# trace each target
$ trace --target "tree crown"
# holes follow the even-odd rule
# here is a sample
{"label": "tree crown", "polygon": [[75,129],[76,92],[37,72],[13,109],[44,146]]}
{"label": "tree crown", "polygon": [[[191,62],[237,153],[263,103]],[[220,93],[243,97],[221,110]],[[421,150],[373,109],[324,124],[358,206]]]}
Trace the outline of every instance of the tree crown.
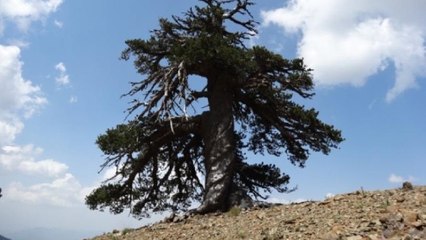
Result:
{"label": "tree crown", "polygon": [[[235,160],[232,172],[233,186],[255,197],[264,198],[262,191],[270,192],[273,188],[282,193],[289,190],[286,186],[290,177],[282,172],[276,165],[262,163],[250,164],[246,162],[244,151],[279,156],[285,153],[293,164],[303,167],[311,150],[327,154],[343,140],[341,133],[332,126],[321,122],[315,109],[307,109],[293,101],[294,93],[305,99],[314,96],[311,69],[307,68],[301,59],[288,60],[262,46],[247,47],[245,41],[256,32],[256,24],[248,8],[254,3],[249,0],[200,0],[205,6],[192,8],[181,17],[173,16],[171,20],[160,18],[160,28],[151,32],[152,36],[148,40],[135,39],[126,41],[128,48],[123,51],[122,58],[126,60],[133,58],[136,70],[146,78],[131,84],[131,89],[125,96],[135,97],[128,110],[130,114],[136,113],[136,118],[125,124],[121,124],[98,137],[97,144],[108,157],[102,167],[116,167],[116,175],[86,198],[86,202],[92,209],[109,207],[112,212],[119,213],[129,206],[135,216],[144,216],[149,210],[162,211],[167,209],[184,210],[194,201],[202,201],[204,189],[200,176],[206,175],[206,148],[210,148],[204,130],[208,124],[216,124],[210,113],[220,97],[230,99],[232,106],[228,114],[232,114],[233,140]],[[193,74],[206,79],[206,85],[197,90],[191,87],[188,80]],[[195,104],[202,99],[207,99],[208,108],[203,109]]]}

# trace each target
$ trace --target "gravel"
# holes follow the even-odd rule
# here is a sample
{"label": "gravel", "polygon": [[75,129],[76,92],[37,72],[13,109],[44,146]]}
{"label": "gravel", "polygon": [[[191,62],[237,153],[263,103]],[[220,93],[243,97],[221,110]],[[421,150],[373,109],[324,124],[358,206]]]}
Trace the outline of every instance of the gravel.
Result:
{"label": "gravel", "polygon": [[263,240],[286,239],[363,240],[402,239],[406,240],[413,239],[426,239],[426,186],[406,186],[402,188],[380,191],[358,191],[351,193],[337,195],[320,202],[310,201],[295,204],[275,205],[265,208],[259,207],[238,211],[233,210],[227,213],[189,216],[173,216],[159,223],[137,229],[118,231],[93,238],[92,240],[131,240],[150,239],[154,240],[185,239],[244,239]]}

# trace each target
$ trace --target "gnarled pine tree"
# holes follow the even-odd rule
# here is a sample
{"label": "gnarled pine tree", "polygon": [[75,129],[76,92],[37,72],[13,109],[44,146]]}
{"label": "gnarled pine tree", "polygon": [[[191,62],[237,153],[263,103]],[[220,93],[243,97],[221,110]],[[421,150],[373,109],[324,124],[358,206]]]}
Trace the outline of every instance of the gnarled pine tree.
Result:
{"label": "gnarled pine tree", "polygon": [[[86,204],[92,209],[109,208],[112,213],[119,213],[128,207],[135,216],[144,217],[149,211],[186,210],[195,201],[202,202],[195,212],[202,213],[226,210],[243,199],[264,197],[264,193],[274,189],[280,192],[288,191],[289,176],[281,172],[277,166],[263,163],[249,164],[244,155],[245,151],[276,156],[286,155],[293,164],[303,167],[311,149],[326,154],[343,140],[340,131],[320,121],[316,109],[306,109],[292,100],[294,93],[305,99],[314,96],[311,72],[304,64],[302,59],[288,60],[260,46],[248,47],[244,44],[256,31],[256,24],[248,8],[254,3],[249,0],[200,0],[204,6],[191,8],[183,17],[173,16],[171,20],[160,19],[160,28],[153,31],[150,40],[127,40],[128,47],[121,56],[126,60],[133,58],[138,71],[145,79],[131,84],[131,90],[125,95],[134,97],[128,112],[135,118],[127,123],[118,125],[97,138],[97,143],[107,157],[101,168],[116,167],[115,175],[86,197]],[[200,107],[200,102],[208,106]]]}

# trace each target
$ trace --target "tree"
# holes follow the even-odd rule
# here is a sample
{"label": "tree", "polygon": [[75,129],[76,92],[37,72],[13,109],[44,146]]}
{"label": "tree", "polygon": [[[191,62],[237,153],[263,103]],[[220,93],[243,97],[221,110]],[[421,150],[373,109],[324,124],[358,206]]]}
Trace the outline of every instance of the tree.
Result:
{"label": "tree", "polygon": [[123,51],[122,60],[133,58],[137,71],[144,76],[143,80],[131,83],[131,90],[123,96],[133,97],[128,113],[132,120],[108,130],[97,138],[97,144],[107,157],[102,169],[115,166],[116,174],[87,196],[86,203],[92,210],[109,208],[112,213],[119,213],[128,207],[135,216],[148,216],[148,211],[185,210],[195,201],[203,203],[194,211],[201,214],[216,211],[224,211],[243,199],[262,198],[274,189],[280,192],[288,192],[289,176],[281,172],[277,165],[261,163],[248,163],[244,153],[248,151],[263,155],[281,156],[285,154],[292,164],[304,167],[311,150],[327,154],[343,140],[340,131],[318,119],[318,112],[314,109],[307,109],[293,100],[293,94],[308,99],[314,96],[311,69],[307,68],[302,59],[287,60],[261,46],[247,47],[245,42],[256,33],[256,23],[248,8],[254,3],[250,0],[200,0],[204,6],[191,8],[182,17],[172,16],[172,20],[160,19],[160,28],[152,32],[152,36],[146,40],[136,39],[126,41],[128,48]]}

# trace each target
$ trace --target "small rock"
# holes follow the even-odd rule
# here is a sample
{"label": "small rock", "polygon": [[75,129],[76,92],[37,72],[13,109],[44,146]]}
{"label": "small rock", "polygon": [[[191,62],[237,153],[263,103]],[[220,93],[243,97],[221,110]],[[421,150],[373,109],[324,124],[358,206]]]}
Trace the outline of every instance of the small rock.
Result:
{"label": "small rock", "polygon": [[256,217],[261,220],[263,220],[265,218],[266,214],[265,212],[258,212],[260,213],[256,214]]}
{"label": "small rock", "polygon": [[381,235],[375,234],[370,234],[372,235],[368,235],[368,239],[371,240],[383,240],[383,237]]}
{"label": "small rock", "polygon": [[408,211],[404,211],[402,213],[403,215],[403,219],[404,223],[409,224],[413,224],[411,223],[417,222],[417,221],[419,218],[418,214],[416,212]]}
{"label": "small rock", "polygon": [[382,224],[380,220],[376,219],[376,220],[371,221],[369,225],[372,226],[381,226]]}
{"label": "small rock", "polygon": [[416,228],[420,228],[424,226],[426,226],[426,224],[425,224],[420,221],[416,221],[409,224],[412,224],[410,225]]}
{"label": "small rock", "polygon": [[393,230],[389,229],[385,229],[383,232],[383,236],[385,239],[390,238],[395,235],[395,232]]}
{"label": "small rock", "polygon": [[182,222],[185,218],[182,216],[176,216],[175,218],[174,216],[173,223],[175,223]]}
{"label": "small rock", "polygon": [[166,223],[170,223],[173,222],[176,216],[175,213],[172,213],[170,216],[165,218],[162,222]]}
{"label": "small rock", "polygon": [[391,215],[389,220],[392,222],[403,222],[404,216],[403,217],[402,213],[398,212],[398,213]]}
{"label": "small rock", "polygon": [[325,234],[321,237],[318,239],[327,240],[336,240],[340,239],[339,235],[335,233],[327,233]]}
{"label": "small rock", "polygon": [[363,240],[363,237],[361,236],[351,236],[346,238],[348,239],[346,240]]}
{"label": "small rock", "polygon": [[342,196],[336,196],[332,199],[335,201],[340,201],[345,198]]}
{"label": "small rock", "polygon": [[296,220],[294,219],[288,219],[284,221],[284,224],[295,224],[296,222]]}

